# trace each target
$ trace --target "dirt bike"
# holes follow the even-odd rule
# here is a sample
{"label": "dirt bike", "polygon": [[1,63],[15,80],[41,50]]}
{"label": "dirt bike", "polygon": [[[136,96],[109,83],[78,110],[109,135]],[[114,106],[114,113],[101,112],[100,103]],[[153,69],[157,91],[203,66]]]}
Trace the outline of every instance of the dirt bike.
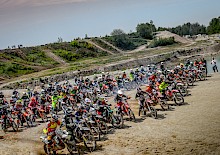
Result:
{"label": "dirt bike", "polygon": [[131,82],[130,83],[129,79],[123,79],[123,88],[127,90],[128,91],[130,91],[132,89]]}
{"label": "dirt bike", "polygon": [[101,139],[101,132],[99,128],[98,121],[97,123],[95,119],[94,121],[91,117],[87,118],[84,118],[86,126],[88,127],[95,138],[95,139],[100,141]]}
{"label": "dirt bike", "polygon": [[41,103],[41,109],[44,109],[44,111],[47,115],[48,114],[51,112],[52,107],[50,103],[48,102],[46,102],[43,106]]}
{"label": "dirt bike", "polygon": [[17,132],[18,131],[18,127],[14,120],[14,119],[11,114],[10,111],[9,111],[6,109],[5,108],[2,112],[1,121],[0,120],[2,130],[5,132],[7,132],[7,129],[11,127],[12,127],[13,131]]}
{"label": "dirt bike", "polygon": [[95,121],[99,129],[102,134],[107,134],[108,132],[108,127],[105,121],[104,120],[103,116],[99,115],[94,115],[93,118]]}
{"label": "dirt bike", "polygon": [[169,101],[174,101],[177,106],[178,104],[178,106],[184,103],[184,99],[180,92],[178,91],[180,90],[172,89],[172,87],[167,87],[165,91],[165,98]]}
{"label": "dirt bike", "polygon": [[72,137],[71,133],[64,130],[58,129],[56,129],[55,134],[55,136],[53,136],[52,141],[50,144],[47,139],[47,135],[43,136],[40,137],[40,138],[44,144],[44,149],[45,153],[49,155],[54,154],[59,150],[63,150],[66,147],[70,154],[74,154],[74,152],[77,152],[79,155],[79,150],[77,146],[76,147],[76,142],[74,138]]}
{"label": "dirt bike", "polygon": [[43,122],[48,122],[48,118],[46,114],[44,109],[43,109],[39,106],[37,106],[34,114],[33,110],[30,110],[31,115],[31,119],[33,122],[37,122],[36,121],[37,118],[41,118]]}
{"label": "dirt bike", "polygon": [[163,100],[162,97],[161,93],[155,90],[154,91],[153,89],[152,94],[149,94],[150,100],[153,101],[153,105],[155,105],[159,104],[161,106],[162,110],[165,110],[163,111],[168,110],[170,109],[170,107],[166,100]]}
{"label": "dirt bike", "polygon": [[109,97],[112,96],[113,94],[112,90],[111,92],[108,86],[104,84],[102,86],[102,93],[105,94],[107,94],[105,95]]}
{"label": "dirt bike", "polygon": [[8,103],[4,98],[0,98],[0,105],[8,105]]}
{"label": "dirt bike", "polygon": [[74,124],[71,124],[69,125],[74,127],[73,130],[74,133],[73,133],[76,138],[76,140],[78,143],[83,142],[86,148],[90,151],[94,151],[96,148],[96,142],[95,138],[92,133],[90,129],[90,128],[84,126],[84,122],[86,121],[82,120],[80,121],[74,122]]}
{"label": "dirt bike", "polygon": [[178,81],[175,81],[171,84],[172,88],[173,89],[177,89],[182,96],[187,96],[189,93],[187,89],[184,85],[184,84]]}
{"label": "dirt bike", "polygon": [[31,126],[33,123],[31,119],[31,114],[27,112],[27,111],[23,109],[22,111],[15,111],[11,113],[13,114],[17,117],[17,121],[16,122],[18,127],[23,126],[23,123],[26,123],[28,127],[32,127]]}
{"label": "dirt bike", "polygon": [[122,116],[120,115],[115,115],[113,114],[113,110],[111,110],[110,106],[112,105],[105,105],[107,106],[102,105],[100,106],[99,107],[99,108],[103,108],[102,113],[100,111],[100,115],[101,115],[103,116],[103,120],[107,123],[111,123],[113,127],[117,127],[118,128],[123,127],[124,121]]}
{"label": "dirt bike", "polygon": [[131,118],[129,119],[135,122],[136,120],[135,116],[128,103],[126,98],[123,98],[122,101],[118,102],[117,104],[117,108],[118,110],[116,112],[117,115],[121,115],[123,117],[125,115],[129,116]]}
{"label": "dirt bike", "polygon": [[146,115],[148,111],[150,113],[151,117],[155,118],[156,120],[157,118],[157,110],[153,107],[155,106],[151,106],[155,103],[153,101],[148,98],[145,98],[144,102],[142,104],[140,100],[139,102],[139,106],[140,104],[139,111],[139,117],[142,112],[144,116],[145,115]]}

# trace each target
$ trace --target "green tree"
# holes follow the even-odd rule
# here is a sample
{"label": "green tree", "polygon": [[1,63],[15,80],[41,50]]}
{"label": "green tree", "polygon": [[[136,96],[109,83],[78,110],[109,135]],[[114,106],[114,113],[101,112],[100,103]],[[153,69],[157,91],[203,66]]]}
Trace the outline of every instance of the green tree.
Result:
{"label": "green tree", "polygon": [[220,17],[216,18],[213,18],[210,22],[208,27],[207,28],[207,33],[209,34],[213,34],[220,33]]}
{"label": "green tree", "polygon": [[135,47],[134,43],[132,43],[131,39],[129,37],[123,30],[119,29],[114,29],[112,33],[111,33],[113,44],[114,42],[114,45],[122,49],[126,50],[130,49],[134,49]]}
{"label": "green tree", "polygon": [[125,32],[123,30],[119,29],[115,29],[111,32],[111,36],[120,36],[125,35]]}
{"label": "green tree", "polygon": [[156,28],[154,24],[153,25],[153,21],[150,22],[152,23],[142,23],[137,25],[136,30],[139,35],[143,38],[148,39],[152,39],[153,37],[153,32],[157,31],[156,30]]}

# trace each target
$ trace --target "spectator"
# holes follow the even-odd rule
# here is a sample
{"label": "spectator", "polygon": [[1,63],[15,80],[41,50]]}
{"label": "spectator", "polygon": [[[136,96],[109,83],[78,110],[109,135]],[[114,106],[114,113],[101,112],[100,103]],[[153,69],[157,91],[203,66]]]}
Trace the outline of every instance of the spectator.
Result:
{"label": "spectator", "polygon": [[218,72],[217,64],[216,63],[216,59],[215,61],[214,56],[211,62],[213,70],[215,73],[217,71]]}

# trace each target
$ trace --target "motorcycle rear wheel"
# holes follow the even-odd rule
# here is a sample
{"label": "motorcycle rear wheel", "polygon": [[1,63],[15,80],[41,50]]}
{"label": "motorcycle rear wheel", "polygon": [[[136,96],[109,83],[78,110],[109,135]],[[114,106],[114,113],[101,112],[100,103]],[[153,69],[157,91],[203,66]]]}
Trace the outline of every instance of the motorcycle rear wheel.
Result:
{"label": "motorcycle rear wheel", "polygon": [[130,116],[131,120],[135,122],[136,120],[135,116],[132,110],[130,109],[128,109],[128,112]]}
{"label": "motorcycle rear wheel", "polygon": [[89,132],[88,133],[83,135],[83,140],[84,144],[88,151],[92,152],[93,151],[96,149],[96,141],[93,135]]}
{"label": "motorcycle rear wheel", "polygon": [[99,128],[102,134],[107,134],[108,132],[108,128],[107,124],[103,121],[100,121],[99,124],[100,127]]}
{"label": "motorcycle rear wheel", "polygon": [[123,117],[120,115],[114,116],[116,115],[112,115],[112,116],[111,120],[112,118],[111,122],[112,126],[118,128],[123,128],[124,120],[123,122]]}
{"label": "motorcycle rear wheel", "polygon": [[73,152],[77,152],[78,155],[80,155],[80,151],[78,147],[75,145],[68,144],[67,147],[68,152],[69,150],[70,155],[74,155],[75,153]]}
{"label": "motorcycle rear wheel", "polygon": [[11,125],[13,129],[13,131],[17,132],[18,131],[18,127],[16,123],[14,121],[10,123],[12,124]]}
{"label": "motorcycle rear wheel", "polygon": [[156,109],[152,106],[149,107],[151,116],[152,117],[156,119],[157,119],[157,113]]}
{"label": "motorcycle rear wheel", "polygon": [[160,105],[163,111],[169,110],[170,109],[169,105],[166,101],[162,100],[160,101]]}
{"label": "motorcycle rear wheel", "polygon": [[56,151],[52,151],[52,149],[48,147],[48,144],[44,144],[44,150],[47,155],[55,155],[56,153]]}
{"label": "motorcycle rear wheel", "polygon": [[182,95],[179,93],[175,93],[173,94],[174,96],[174,100],[175,104],[179,106],[184,103],[184,99]]}

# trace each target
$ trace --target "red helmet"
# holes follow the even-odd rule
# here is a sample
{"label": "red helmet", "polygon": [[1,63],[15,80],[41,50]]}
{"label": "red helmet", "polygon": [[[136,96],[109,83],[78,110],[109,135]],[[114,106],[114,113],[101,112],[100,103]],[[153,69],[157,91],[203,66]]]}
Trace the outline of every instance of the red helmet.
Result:
{"label": "red helmet", "polygon": [[36,101],[35,97],[31,97],[31,101]]}

